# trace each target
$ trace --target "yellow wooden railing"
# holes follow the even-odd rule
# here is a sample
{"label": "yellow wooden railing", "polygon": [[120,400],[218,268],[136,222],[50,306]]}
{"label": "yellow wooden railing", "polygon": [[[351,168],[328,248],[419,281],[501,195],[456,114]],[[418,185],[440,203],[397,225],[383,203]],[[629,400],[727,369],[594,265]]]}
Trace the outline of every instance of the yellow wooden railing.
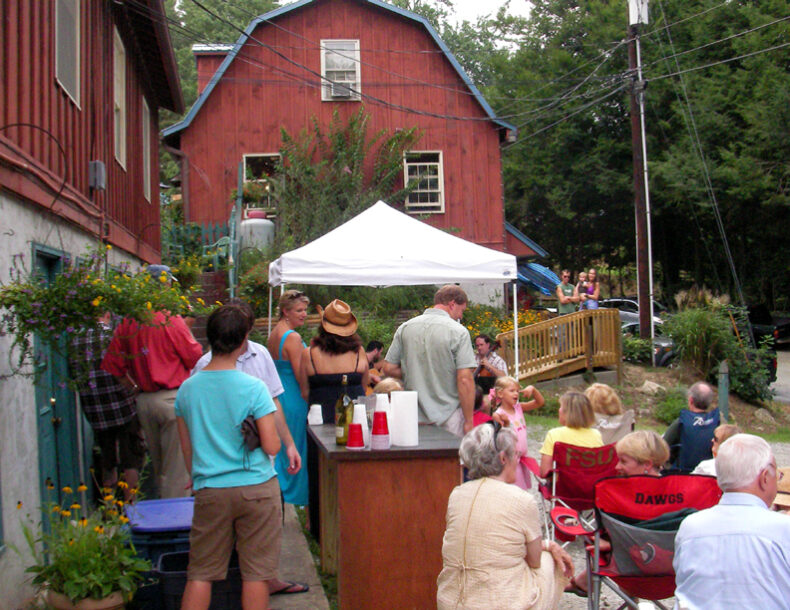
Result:
{"label": "yellow wooden railing", "polygon": [[[580,370],[591,370],[596,367],[617,366],[618,382],[621,383],[622,353],[619,311],[612,309],[582,311],[557,317],[518,329],[518,379],[532,382],[556,378]],[[515,357],[514,330],[497,335],[501,347],[499,353],[507,362],[509,374],[515,374]]]}

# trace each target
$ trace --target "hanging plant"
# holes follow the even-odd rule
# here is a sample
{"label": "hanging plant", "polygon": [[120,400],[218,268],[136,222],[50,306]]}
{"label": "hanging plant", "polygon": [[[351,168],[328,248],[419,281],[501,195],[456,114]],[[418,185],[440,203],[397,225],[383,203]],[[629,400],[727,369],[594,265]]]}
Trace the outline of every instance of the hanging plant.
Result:
{"label": "hanging plant", "polygon": [[106,252],[112,248],[108,245],[92,251],[75,261],[66,261],[64,270],[48,283],[44,278],[19,267],[20,257],[15,257],[10,281],[0,286],[0,332],[14,337],[8,359],[15,374],[35,374],[41,367],[31,365],[40,364],[33,352],[33,337],[57,351],[72,338],[85,333],[89,328],[97,326],[97,317],[107,310],[122,318],[131,318],[143,324],[152,324],[154,312],[165,311],[173,315],[204,315],[212,310],[200,298],[192,299],[189,287],[182,287],[176,283],[170,285],[166,276],[152,277],[145,269],[133,274],[126,265],[117,270],[104,271]]}

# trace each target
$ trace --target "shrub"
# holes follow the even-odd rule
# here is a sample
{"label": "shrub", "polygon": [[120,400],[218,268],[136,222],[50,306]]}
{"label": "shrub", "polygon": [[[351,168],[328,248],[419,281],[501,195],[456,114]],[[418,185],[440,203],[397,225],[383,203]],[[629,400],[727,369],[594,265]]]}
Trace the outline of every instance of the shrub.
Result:
{"label": "shrub", "polygon": [[695,368],[700,375],[715,383],[721,360],[728,360],[731,390],[747,401],[769,400],[772,395],[767,364],[773,357],[768,341],[756,348],[746,345],[732,331],[739,328],[741,338],[745,337],[745,313],[742,308],[731,307],[726,309],[689,309],[678,313],[665,323],[664,329],[674,341],[680,359]]}
{"label": "shrub", "polygon": [[634,363],[650,362],[652,357],[652,343],[650,339],[642,339],[638,337],[626,336],[623,339],[623,357],[626,361]]}
{"label": "shrub", "polygon": [[667,391],[657,404],[654,411],[655,418],[668,425],[672,423],[679,415],[680,412],[688,405],[686,391],[682,388],[676,387]]}

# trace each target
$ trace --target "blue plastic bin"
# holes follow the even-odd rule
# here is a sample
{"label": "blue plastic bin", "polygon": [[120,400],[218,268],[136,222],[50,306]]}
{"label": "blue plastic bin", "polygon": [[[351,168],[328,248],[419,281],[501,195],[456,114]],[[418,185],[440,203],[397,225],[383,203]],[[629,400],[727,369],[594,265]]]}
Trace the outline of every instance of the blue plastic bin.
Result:
{"label": "blue plastic bin", "polygon": [[194,498],[173,498],[175,499],[147,500],[126,506],[126,514],[130,521],[131,540],[139,556],[150,560],[155,567],[161,554],[189,550],[189,537],[194,507]]}
{"label": "blue plastic bin", "polygon": [[[179,610],[187,580],[186,574],[189,557],[189,552],[177,552],[175,553],[164,553],[159,558],[156,570],[160,583],[162,598],[162,609],[167,610]],[[231,556],[226,580],[214,582],[212,586],[212,596],[209,610],[237,610],[241,608],[241,588],[242,584],[237,556],[234,551]]]}

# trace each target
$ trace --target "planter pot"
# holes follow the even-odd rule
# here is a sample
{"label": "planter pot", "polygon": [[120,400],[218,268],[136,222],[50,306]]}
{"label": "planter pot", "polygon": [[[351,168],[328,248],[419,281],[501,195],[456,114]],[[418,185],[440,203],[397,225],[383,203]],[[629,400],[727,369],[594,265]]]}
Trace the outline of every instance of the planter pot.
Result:
{"label": "planter pot", "polygon": [[50,606],[56,610],[111,610],[122,609],[125,605],[121,592],[113,592],[109,596],[99,600],[93,599],[86,599],[73,603],[65,595],[51,591],[47,591],[47,601]]}

